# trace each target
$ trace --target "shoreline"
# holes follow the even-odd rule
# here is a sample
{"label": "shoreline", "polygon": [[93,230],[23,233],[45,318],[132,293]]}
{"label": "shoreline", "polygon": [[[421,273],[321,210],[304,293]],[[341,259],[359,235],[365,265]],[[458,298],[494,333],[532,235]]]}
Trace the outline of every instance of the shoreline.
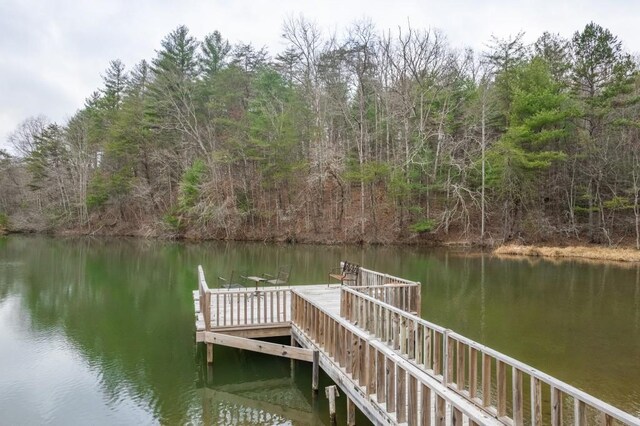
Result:
{"label": "shoreline", "polygon": [[617,262],[632,263],[640,262],[640,251],[633,248],[615,248],[596,246],[577,246],[555,247],[527,245],[505,244],[493,250],[493,254],[499,256],[538,257],[547,258],[582,259]]}
{"label": "shoreline", "polygon": [[439,238],[408,241],[342,241],[338,240],[302,238],[298,239],[269,237],[271,238],[207,238],[171,237],[160,235],[142,235],[134,233],[91,233],[66,230],[41,231],[11,230],[4,233],[0,232],[0,236],[19,235],[44,235],[52,237],[73,238],[79,237],[108,238],[130,238],[144,240],[156,240],[175,241],[187,243],[197,243],[214,241],[227,242],[255,242],[273,244],[302,244],[336,246],[342,245],[363,246],[398,246],[444,248],[477,250],[490,253],[496,256],[524,258],[540,258],[562,260],[571,260],[571,259],[631,264],[640,262],[640,250],[630,247],[622,247],[614,248],[591,245],[559,246],[526,245],[516,244],[482,244],[478,241],[472,239],[466,240],[455,239],[449,240],[443,240]]}

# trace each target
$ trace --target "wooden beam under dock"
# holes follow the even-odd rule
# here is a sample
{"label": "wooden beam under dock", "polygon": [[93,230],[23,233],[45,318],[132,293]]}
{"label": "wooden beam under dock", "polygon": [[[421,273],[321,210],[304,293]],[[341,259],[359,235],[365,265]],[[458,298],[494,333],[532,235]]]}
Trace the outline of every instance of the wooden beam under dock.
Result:
{"label": "wooden beam under dock", "polygon": [[257,352],[265,354],[272,355],[309,362],[313,362],[314,352],[313,350],[285,345],[256,340],[213,332],[204,332],[204,339],[205,343],[212,344]]}

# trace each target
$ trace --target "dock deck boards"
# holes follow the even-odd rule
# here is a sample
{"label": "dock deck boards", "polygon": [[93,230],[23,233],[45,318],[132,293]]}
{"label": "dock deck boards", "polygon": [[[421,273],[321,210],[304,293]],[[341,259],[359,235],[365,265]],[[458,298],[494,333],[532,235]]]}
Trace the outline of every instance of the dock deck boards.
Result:
{"label": "dock deck boards", "polygon": [[325,312],[335,316],[340,316],[340,285],[328,285],[320,285],[298,286],[293,288],[295,292],[308,300],[312,301],[318,307]]}

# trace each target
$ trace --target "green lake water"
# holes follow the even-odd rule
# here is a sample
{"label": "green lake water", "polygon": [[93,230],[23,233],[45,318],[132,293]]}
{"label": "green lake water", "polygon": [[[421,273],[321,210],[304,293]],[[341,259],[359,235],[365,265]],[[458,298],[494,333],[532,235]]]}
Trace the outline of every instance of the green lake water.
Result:
{"label": "green lake water", "polygon": [[[422,282],[423,316],[563,380],[633,414],[640,415],[640,268],[607,264],[498,259],[493,256],[442,249],[390,247],[342,247],[224,243],[188,244],[128,239],[68,239],[41,237],[13,236],[0,238],[0,425],[201,424],[229,424],[232,414],[240,412],[243,424],[328,424],[328,410],[323,392],[314,400],[310,391],[310,366],[297,362],[293,375],[289,360],[216,347],[215,365],[207,371],[202,350],[195,345],[192,291],[197,288],[196,266],[202,263],[210,286],[216,286],[218,274],[228,277],[233,269],[253,274],[274,273],[279,265],[292,265],[292,284],[327,282],[328,272],[343,258],[372,269]],[[344,398],[339,398],[339,420],[344,420]],[[323,375],[320,388],[331,383]]]}

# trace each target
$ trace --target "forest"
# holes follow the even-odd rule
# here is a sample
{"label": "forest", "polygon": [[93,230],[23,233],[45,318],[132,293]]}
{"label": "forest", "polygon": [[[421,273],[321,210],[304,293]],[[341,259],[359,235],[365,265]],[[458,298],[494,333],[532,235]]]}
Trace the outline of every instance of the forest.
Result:
{"label": "forest", "polygon": [[102,74],[102,83],[66,123],[55,123],[42,116],[26,118],[9,137],[10,151],[0,151],[0,230],[71,234],[334,243],[499,244],[507,241],[560,244],[576,242],[640,247],[640,63],[614,34],[592,21],[568,38],[545,32],[532,44],[524,43],[524,34],[487,40],[485,51],[453,48],[441,31],[404,26],[382,32],[366,18],[334,34],[303,17],[291,17],[281,25],[286,47],[278,54],[245,42],[231,42],[216,30],[199,41],[182,25],[164,37],[153,58],[129,66],[112,59]]}

